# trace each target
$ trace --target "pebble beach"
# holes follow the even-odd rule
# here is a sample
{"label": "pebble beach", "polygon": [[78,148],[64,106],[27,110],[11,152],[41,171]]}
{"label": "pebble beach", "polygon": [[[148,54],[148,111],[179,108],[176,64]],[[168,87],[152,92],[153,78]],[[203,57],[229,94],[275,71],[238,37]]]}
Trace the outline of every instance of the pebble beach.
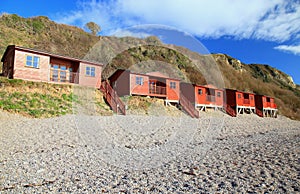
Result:
{"label": "pebble beach", "polygon": [[291,120],[282,116],[275,118],[261,118],[255,115],[243,115],[233,118],[222,113],[216,115],[204,114],[198,119],[192,119],[185,115],[178,117],[162,117],[129,115],[125,116],[106,116],[68,115],[54,118],[40,119],[31,119],[17,115],[0,112],[0,193],[150,193],[300,193],[300,122]]}

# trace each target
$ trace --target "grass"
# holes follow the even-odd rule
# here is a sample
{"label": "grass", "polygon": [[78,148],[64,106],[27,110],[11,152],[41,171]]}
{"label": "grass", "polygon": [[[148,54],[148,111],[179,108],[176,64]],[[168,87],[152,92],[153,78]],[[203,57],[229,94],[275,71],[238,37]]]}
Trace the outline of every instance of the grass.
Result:
{"label": "grass", "polygon": [[[73,113],[73,104],[84,104],[80,98],[74,94],[74,87],[70,85],[51,84],[47,83],[26,81],[16,79],[12,80],[0,77],[0,109],[8,112],[17,113],[28,117],[41,118],[53,117]],[[95,96],[92,96],[95,102],[96,108],[96,113],[103,115],[107,115],[111,114],[109,107],[104,103],[103,97],[100,91],[96,90],[95,92]]]}
{"label": "grass", "polygon": [[181,111],[174,106],[165,106],[164,101],[164,99],[154,98],[139,96],[124,96],[126,97],[121,97],[121,99],[127,106],[127,110],[126,114],[141,115],[163,116],[169,115],[170,116],[179,116],[181,115]]}

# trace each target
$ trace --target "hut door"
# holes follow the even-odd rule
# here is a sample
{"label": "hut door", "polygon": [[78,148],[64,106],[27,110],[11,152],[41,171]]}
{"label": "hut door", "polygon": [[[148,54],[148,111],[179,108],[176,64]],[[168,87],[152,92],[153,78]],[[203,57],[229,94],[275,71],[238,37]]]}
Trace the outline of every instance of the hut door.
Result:
{"label": "hut door", "polygon": [[67,67],[63,65],[61,65],[60,68],[60,80],[61,82],[65,82],[67,77],[66,75],[67,73]]}
{"label": "hut door", "polygon": [[156,89],[156,80],[149,80],[149,93],[155,93]]}

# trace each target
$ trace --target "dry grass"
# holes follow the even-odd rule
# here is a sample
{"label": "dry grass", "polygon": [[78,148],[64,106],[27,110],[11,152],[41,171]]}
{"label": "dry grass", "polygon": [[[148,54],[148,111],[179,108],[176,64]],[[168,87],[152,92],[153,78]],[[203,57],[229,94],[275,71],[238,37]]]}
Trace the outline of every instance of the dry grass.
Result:
{"label": "dry grass", "polygon": [[122,97],[122,101],[126,104],[128,108],[127,110],[127,114],[140,115],[164,116],[179,116],[182,114],[176,107],[171,105],[169,106],[165,106],[165,102],[163,99],[146,97],[136,96],[128,96],[126,97]]}
{"label": "dry grass", "polygon": [[[0,78],[0,109],[10,112],[17,113],[25,116],[37,118],[41,118],[50,117],[68,114],[72,114],[74,109],[74,105],[81,104],[84,108],[86,104],[82,98],[74,94],[74,88],[72,85],[58,84],[53,84],[47,83],[26,81],[14,79],[15,80],[11,80],[1,77]],[[95,109],[94,112],[101,115],[107,115],[112,114],[109,107],[105,103],[101,92],[95,89],[92,97]]]}

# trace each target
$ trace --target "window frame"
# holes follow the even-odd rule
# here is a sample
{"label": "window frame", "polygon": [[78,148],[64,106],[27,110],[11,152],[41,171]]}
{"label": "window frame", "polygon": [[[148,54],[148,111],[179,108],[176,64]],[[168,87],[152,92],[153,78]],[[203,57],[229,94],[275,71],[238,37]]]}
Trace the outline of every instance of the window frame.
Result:
{"label": "window frame", "polygon": [[144,83],[143,84],[144,80],[144,77],[140,76],[136,76],[135,84],[137,85],[141,85],[141,87]]}
{"label": "window frame", "polygon": [[176,84],[177,86],[176,82],[172,81],[170,83],[170,88],[172,89],[176,89]]}
{"label": "window frame", "polygon": [[221,98],[219,97],[221,97],[221,92],[219,91],[217,91],[217,97]]}
{"label": "window frame", "polygon": [[[198,95],[203,95],[203,91],[202,88],[198,88]],[[200,91],[201,91],[201,92],[200,93]]]}
{"label": "window frame", "polygon": [[[40,68],[40,57],[38,56],[26,54],[25,57],[25,67],[33,68],[38,69]],[[28,56],[29,57],[33,58],[30,60],[28,60]],[[38,60],[35,60],[36,59]]]}
{"label": "window frame", "polygon": [[86,66],[85,69],[85,76],[94,77],[96,77],[96,68],[92,66]]}

